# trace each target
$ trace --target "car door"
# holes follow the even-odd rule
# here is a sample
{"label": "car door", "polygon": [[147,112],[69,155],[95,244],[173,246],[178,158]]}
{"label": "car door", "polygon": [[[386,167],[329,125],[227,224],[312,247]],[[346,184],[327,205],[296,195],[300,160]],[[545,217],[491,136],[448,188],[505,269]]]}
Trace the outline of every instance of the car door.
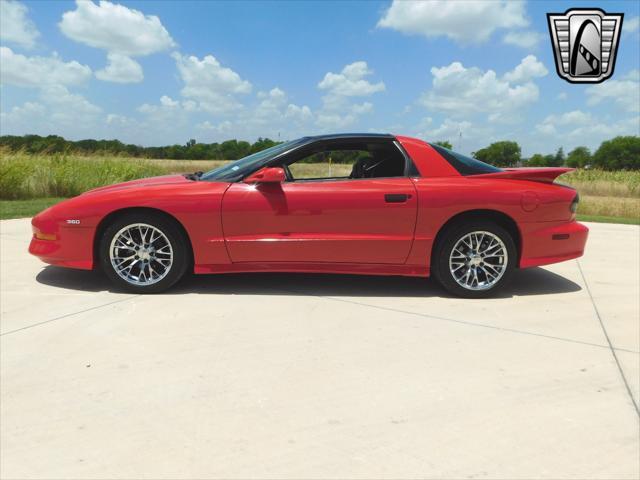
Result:
{"label": "car door", "polygon": [[225,240],[232,262],[312,262],[391,264],[404,264],[412,245],[417,213],[416,190],[410,178],[404,176],[391,178],[327,179],[258,184],[234,183],[225,193],[222,204],[222,218]]}
{"label": "car door", "polygon": [[401,264],[405,262],[412,244],[416,220],[417,206],[415,188],[410,178],[389,178],[385,179],[369,179],[250,185],[236,182],[225,193],[222,206],[222,219],[226,245],[232,262],[331,262]]}

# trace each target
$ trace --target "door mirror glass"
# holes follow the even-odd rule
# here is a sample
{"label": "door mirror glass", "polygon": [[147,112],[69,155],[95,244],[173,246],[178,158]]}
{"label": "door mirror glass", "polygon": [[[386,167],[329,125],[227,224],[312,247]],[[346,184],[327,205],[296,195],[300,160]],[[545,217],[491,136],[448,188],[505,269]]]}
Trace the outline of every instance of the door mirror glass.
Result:
{"label": "door mirror glass", "polygon": [[283,183],[286,179],[286,175],[284,169],[280,167],[264,167],[248,177],[244,179],[244,183],[252,184],[261,183]]}

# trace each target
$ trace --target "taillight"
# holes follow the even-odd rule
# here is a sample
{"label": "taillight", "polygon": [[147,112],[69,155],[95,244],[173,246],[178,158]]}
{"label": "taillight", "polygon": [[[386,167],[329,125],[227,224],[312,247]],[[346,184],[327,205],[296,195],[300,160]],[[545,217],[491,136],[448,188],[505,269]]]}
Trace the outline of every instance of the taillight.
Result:
{"label": "taillight", "polygon": [[579,195],[576,191],[576,194],[570,206],[570,211],[575,214],[577,211],[578,206],[579,202]]}

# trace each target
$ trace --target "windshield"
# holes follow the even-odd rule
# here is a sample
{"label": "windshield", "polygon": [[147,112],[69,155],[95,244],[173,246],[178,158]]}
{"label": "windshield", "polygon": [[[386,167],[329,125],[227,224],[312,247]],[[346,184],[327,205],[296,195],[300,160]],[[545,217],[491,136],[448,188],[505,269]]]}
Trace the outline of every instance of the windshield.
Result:
{"label": "windshield", "polygon": [[229,163],[223,166],[205,173],[201,177],[202,180],[206,180],[213,181],[217,180],[236,181],[258,169],[272,159],[279,155],[304,142],[306,138],[304,138],[282,143],[261,151],[255,153],[243,158]]}

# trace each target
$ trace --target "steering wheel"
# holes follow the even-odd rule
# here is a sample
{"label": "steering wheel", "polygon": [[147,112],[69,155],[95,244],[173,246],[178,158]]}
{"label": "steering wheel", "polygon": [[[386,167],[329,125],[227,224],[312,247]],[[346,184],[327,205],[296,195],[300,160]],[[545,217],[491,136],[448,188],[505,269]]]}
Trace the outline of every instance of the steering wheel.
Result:
{"label": "steering wheel", "polygon": [[371,165],[367,165],[363,167],[364,173],[366,175],[377,167],[383,163],[384,163],[385,159],[383,159]]}

